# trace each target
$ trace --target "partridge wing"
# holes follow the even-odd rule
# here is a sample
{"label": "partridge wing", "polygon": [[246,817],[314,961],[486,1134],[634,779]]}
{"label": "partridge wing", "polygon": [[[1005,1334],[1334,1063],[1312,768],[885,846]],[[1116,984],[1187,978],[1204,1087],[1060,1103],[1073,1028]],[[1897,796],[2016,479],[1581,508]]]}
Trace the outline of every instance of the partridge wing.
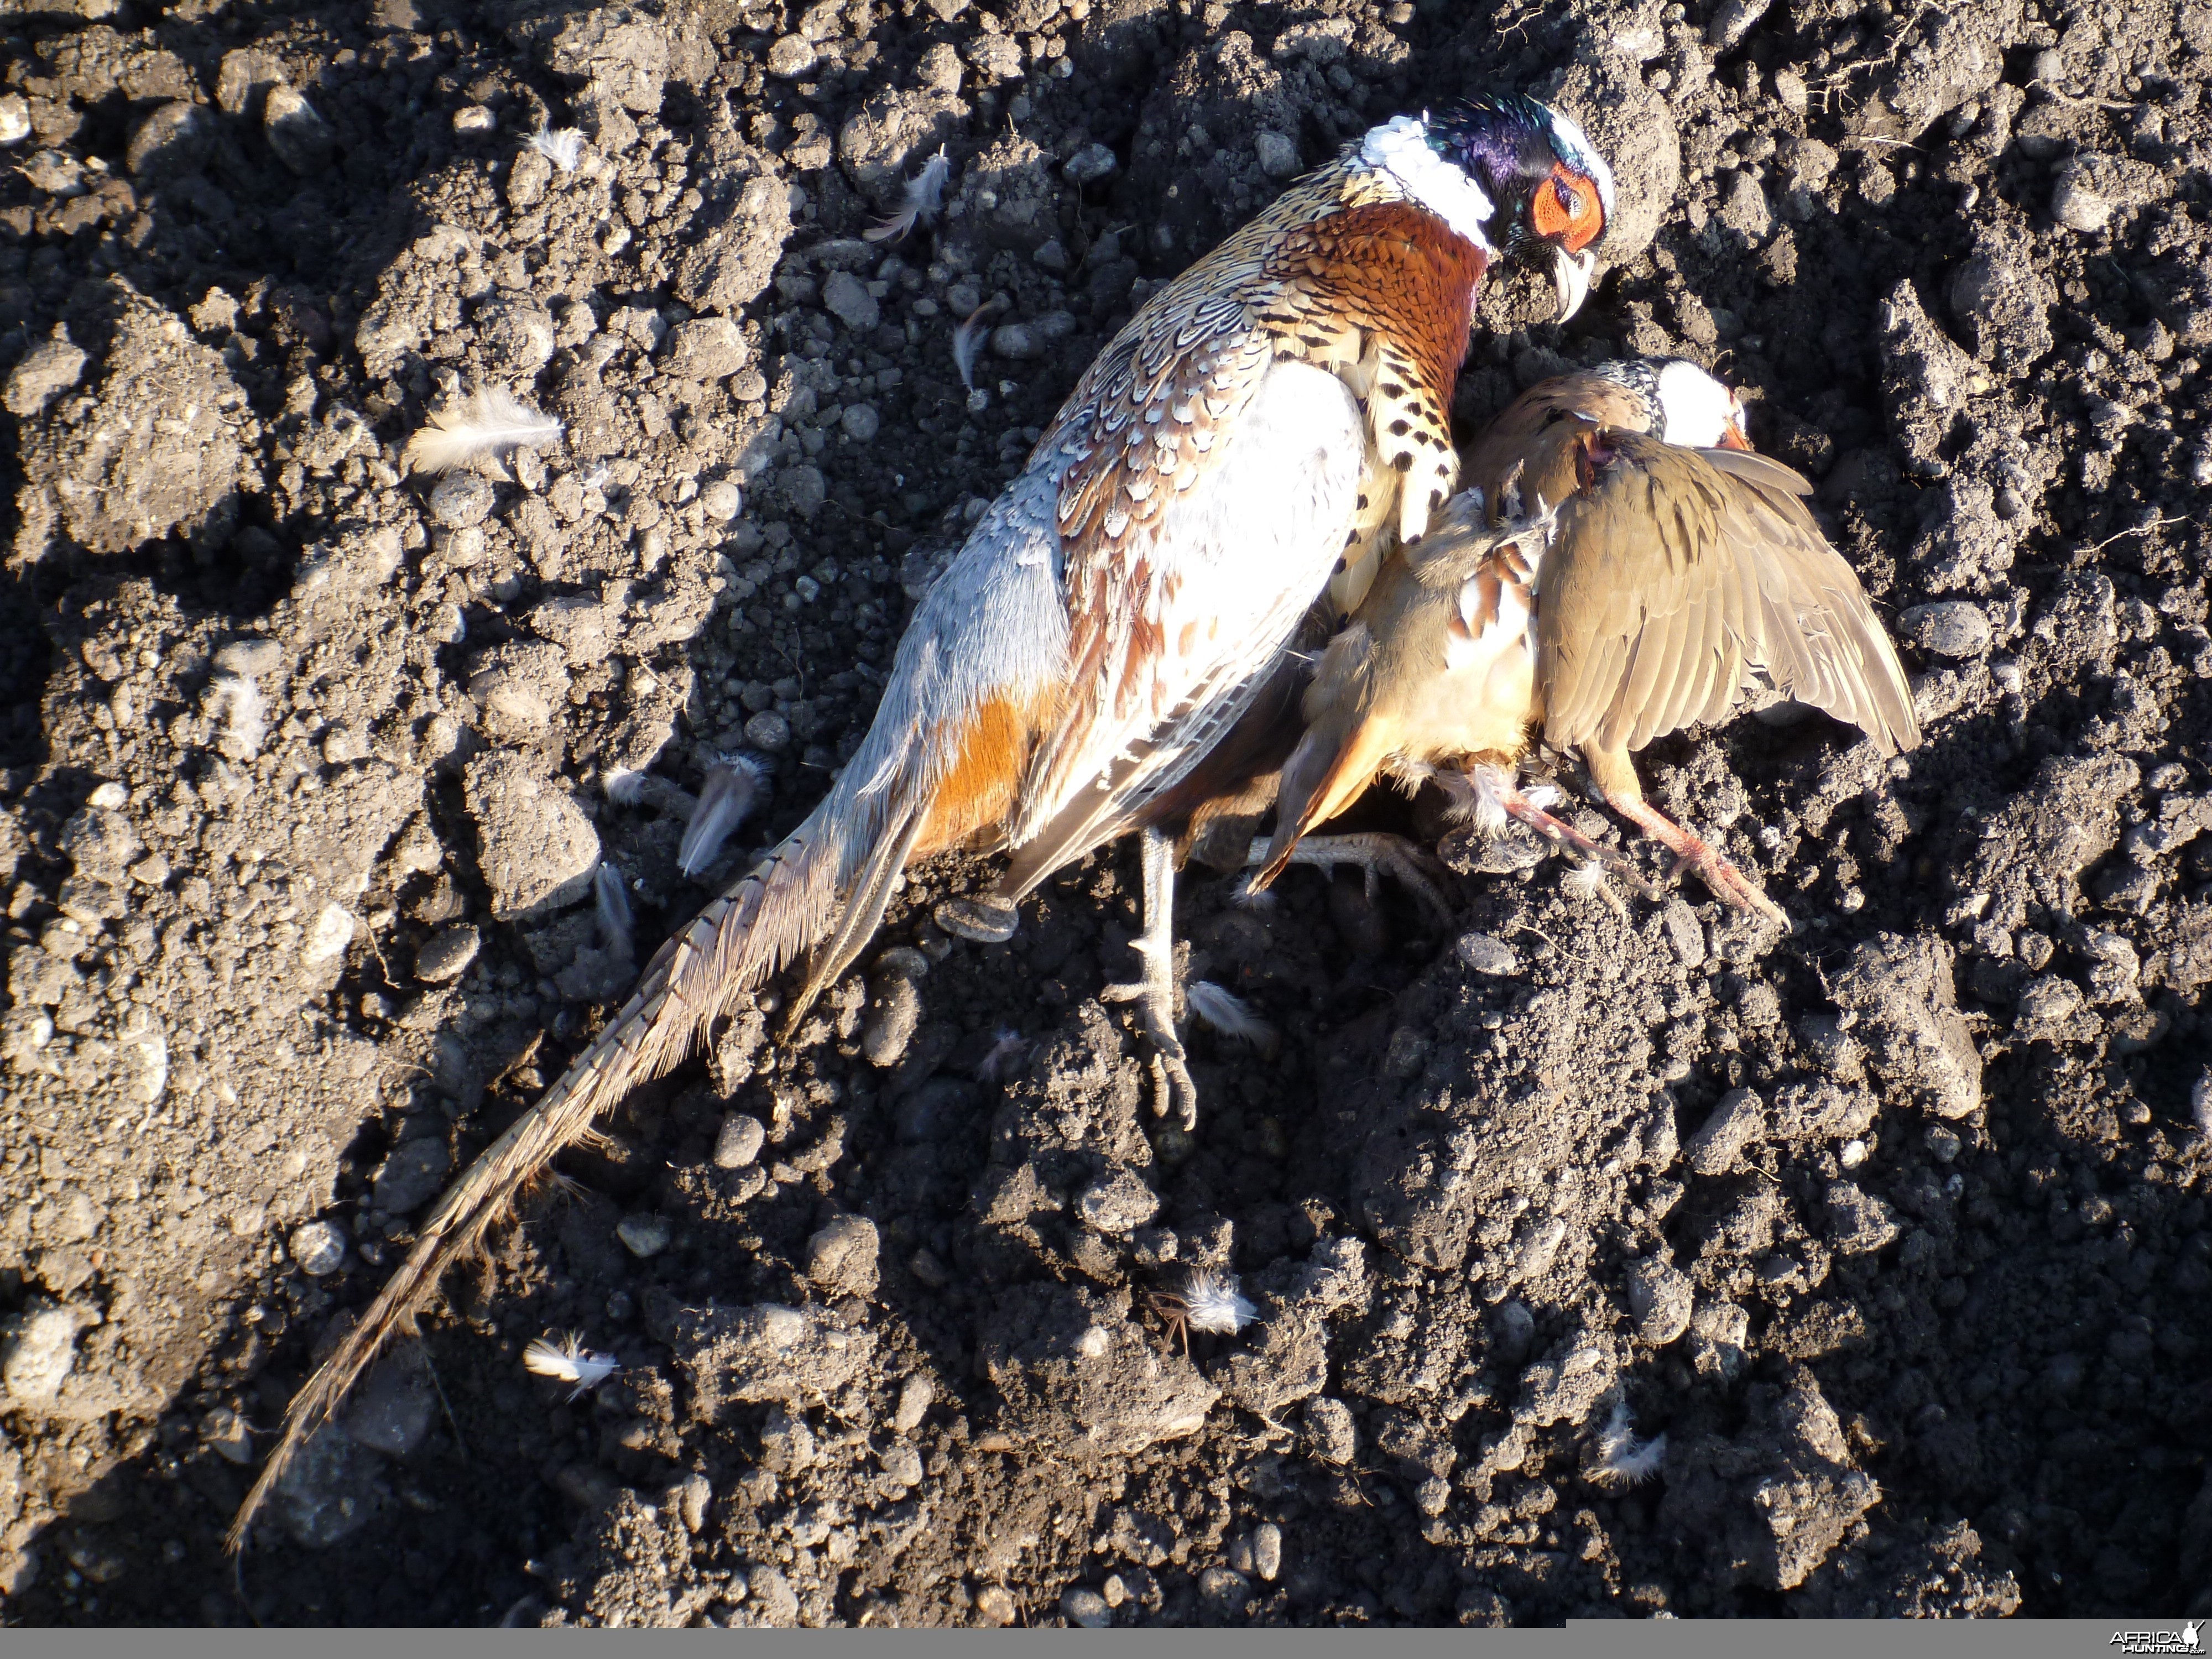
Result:
{"label": "partridge wing", "polygon": [[1850,568],[1824,540],[1804,504],[1805,482],[1779,463],[1740,451],[1680,449],[1639,434],[1607,429],[1580,436],[1582,486],[1560,508],[1559,534],[1544,566],[1539,612],[1539,680],[1546,706],[1547,740],[1561,747],[1592,743],[1632,750],[1682,725],[1724,717],[1754,671],[1780,690],[1862,726],[1886,754],[1917,744],[1908,687],[1893,648]]}

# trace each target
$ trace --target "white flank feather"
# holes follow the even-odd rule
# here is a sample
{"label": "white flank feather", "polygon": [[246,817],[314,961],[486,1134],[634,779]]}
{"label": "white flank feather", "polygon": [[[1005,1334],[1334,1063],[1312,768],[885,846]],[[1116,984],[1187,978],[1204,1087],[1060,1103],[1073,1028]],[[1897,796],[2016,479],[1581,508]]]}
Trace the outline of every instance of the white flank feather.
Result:
{"label": "white flank feather", "polygon": [[904,182],[900,208],[892,216],[863,231],[866,240],[877,242],[902,240],[917,223],[932,224],[941,209],[944,193],[950,177],[951,166],[943,146],[927,161],[920,174]]}
{"label": "white flank feather", "polygon": [[245,757],[258,754],[266,736],[266,719],[264,696],[253,679],[240,675],[217,674],[211,682],[212,693],[222,716],[222,737]]}
{"label": "white flank feather", "polygon": [[766,775],[763,766],[750,756],[738,754],[720,757],[708,770],[697,803],[679,847],[679,868],[687,878],[696,876],[714,866],[729,836],[742,824],[758,802]]}
{"label": "white flank feather", "polygon": [[634,915],[626,889],[618,872],[611,863],[602,859],[594,872],[593,883],[598,926],[605,945],[623,956],[634,955]]}
{"label": "white flank feather", "polygon": [[1270,1048],[1276,1042],[1275,1029],[1258,1015],[1244,1001],[1213,982],[1201,980],[1189,982],[1184,989],[1189,1012],[1208,1027],[1232,1041],[1254,1048]]}
{"label": "white flank feather", "polygon": [[402,459],[406,468],[416,472],[441,473],[486,455],[504,454],[518,447],[534,447],[558,441],[564,429],[561,421],[541,414],[501,389],[483,389],[463,401],[430,416],[426,424],[411,437]]}
{"label": "white flank feather", "polygon": [[528,138],[528,148],[548,158],[563,173],[574,173],[580,161],[584,135],[576,129],[550,130],[549,126],[542,126]]}
{"label": "white flank feather", "polygon": [[1019,1033],[1009,1029],[1002,1029],[995,1034],[994,1045],[976,1067],[975,1075],[978,1080],[988,1082],[998,1081],[1011,1074],[1014,1068],[1026,1060],[1031,1046]]}
{"label": "white flank feather", "polygon": [[1648,1441],[1641,1441],[1633,1433],[1632,1419],[1626,1397],[1616,1394],[1607,1419],[1595,1441],[1601,1458],[1595,1474],[1607,1480],[1621,1485],[1640,1485],[1659,1474],[1664,1462],[1668,1437],[1662,1433]]}
{"label": "white flank feather", "polygon": [[1188,1328],[1194,1331],[1234,1335],[1256,1316],[1257,1308],[1242,1295],[1235,1276],[1206,1269],[1193,1269],[1183,1291]]}
{"label": "white flank feather", "polygon": [[521,1357],[526,1370],[533,1374],[574,1385],[568,1398],[572,1401],[602,1383],[618,1369],[619,1363],[614,1356],[584,1348],[580,1334],[568,1333],[557,1341],[542,1337],[526,1346]]}
{"label": "white flank feather", "polygon": [[603,776],[603,789],[609,800],[617,805],[627,807],[637,805],[644,794],[646,775],[642,771],[625,767],[617,766],[607,770]]}

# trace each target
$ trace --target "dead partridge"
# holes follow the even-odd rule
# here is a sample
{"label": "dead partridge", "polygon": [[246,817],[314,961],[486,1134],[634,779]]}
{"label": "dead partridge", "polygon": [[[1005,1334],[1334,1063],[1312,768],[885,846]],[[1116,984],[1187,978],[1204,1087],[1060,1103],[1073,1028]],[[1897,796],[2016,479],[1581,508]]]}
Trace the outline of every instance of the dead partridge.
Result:
{"label": "dead partridge", "polygon": [[[1358,581],[1395,545],[1417,540],[1457,477],[1447,407],[1468,342],[1475,288],[1502,249],[1549,255],[1568,311],[1581,296],[1613,204],[1610,173],[1573,123],[1528,99],[1499,97],[1375,127],[1153,296],[1091,366],[1028,459],[915,609],[868,733],[825,799],[801,825],[658,953],[629,1005],[546,1096],[477,1160],[431,1212],[404,1264],[291,1407],[284,1435],[232,1527],[234,1546],[304,1439],[525,1182],[636,1085],[671,1067],[741,995],[805,957],[792,1023],[866,948],[907,865],[956,847],[1013,854],[996,892],[940,909],[943,924],[975,939],[1008,938],[1019,900],[1050,874],[1127,830],[1239,719],[1331,577]],[[1147,836],[1147,975],[1130,994],[1153,1044],[1164,1105],[1191,1121],[1196,1097],[1174,1034],[1166,842]]]}
{"label": "dead partridge", "polygon": [[[1787,467],[1742,448],[1685,447],[1657,434],[1742,443],[1735,400],[1700,371],[1647,363],[1533,389],[1500,420],[1520,435],[1513,446],[1479,439],[1474,456],[1504,479],[1459,495],[1416,550],[1386,568],[1360,611],[1327,647],[1303,705],[1309,728],[1284,769],[1274,835],[1255,885],[1271,879],[1306,831],[1346,809],[1379,774],[1410,784],[1436,777],[1494,823],[1509,815],[1620,869],[1627,863],[1545,813],[1516,787],[1517,765],[1537,736],[1554,750],[1579,749],[1601,799],[1667,847],[1727,902],[1782,917],[1763,892],[1709,843],[1662,817],[1644,800],[1630,756],[1658,735],[1725,717],[1758,683],[1861,726],[1884,756],[1917,746],[1918,733],[1905,674],[1853,572],[1824,539],[1803,503],[1810,486]],[[1524,501],[1530,516],[1501,524]],[[1624,423],[1589,419],[1592,407]],[[1678,395],[1661,402],[1662,376]]]}

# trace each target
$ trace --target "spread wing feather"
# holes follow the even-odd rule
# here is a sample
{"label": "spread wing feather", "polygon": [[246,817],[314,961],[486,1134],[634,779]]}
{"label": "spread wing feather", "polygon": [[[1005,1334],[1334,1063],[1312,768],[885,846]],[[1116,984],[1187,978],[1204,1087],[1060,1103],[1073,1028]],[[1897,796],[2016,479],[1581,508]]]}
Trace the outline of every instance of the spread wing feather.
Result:
{"label": "spread wing feather", "polygon": [[1539,621],[1539,665],[1550,743],[1563,747],[1591,742],[1632,750],[1692,721],[1724,716],[1754,671],[1780,691],[1862,726],[1886,755],[1917,744],[1910,688],[1893,648],[1850,568],[1825,541],[1803,502],[1810,486],[1786,466],[1747,452],[1679,449],[1635,433],[1584,428],[1576,441],[1593,447],[1593,477],[1560,507],[1559,534],[1546,562]]}

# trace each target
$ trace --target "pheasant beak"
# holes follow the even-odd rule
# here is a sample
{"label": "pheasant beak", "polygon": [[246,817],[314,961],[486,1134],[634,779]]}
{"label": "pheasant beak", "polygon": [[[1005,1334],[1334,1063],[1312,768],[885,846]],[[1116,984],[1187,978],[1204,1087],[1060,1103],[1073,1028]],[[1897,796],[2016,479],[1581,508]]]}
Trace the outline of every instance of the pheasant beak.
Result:
{"label": "pheasant beak", "polygon": [[1570,252],[1564,245],[1553,243],[1553,275],[1560,307],[1556,321],[1564,324],[1577,313],[1588,296],[1596,262],[1595,250],[1586,248],[1578,253]]}

